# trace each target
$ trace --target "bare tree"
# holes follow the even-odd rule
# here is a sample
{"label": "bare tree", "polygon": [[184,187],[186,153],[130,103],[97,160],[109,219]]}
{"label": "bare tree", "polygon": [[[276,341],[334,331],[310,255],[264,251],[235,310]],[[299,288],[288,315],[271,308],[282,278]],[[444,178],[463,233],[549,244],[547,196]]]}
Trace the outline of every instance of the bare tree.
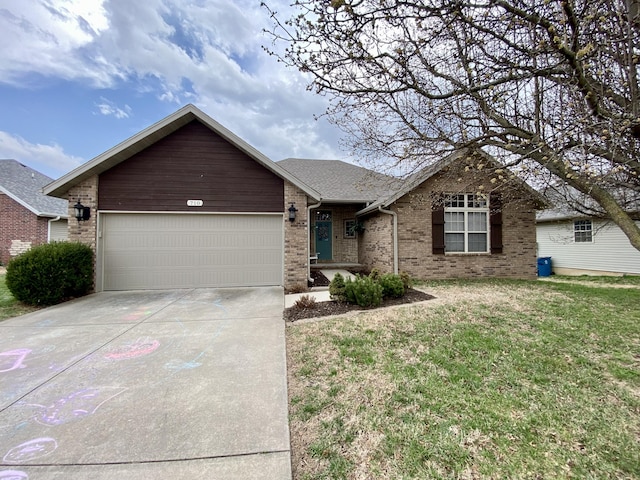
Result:
{"label": "bare tree", "polygon": [[296,13],[285,20],[269,7],[275,25],[270,35],[287,45],[279,59],[311,75],[310,87],[330,98],[328,117],[347,132],[346,141],[361,157],[385,159],[394,166],[409,165],[413,168],[450,150],[471,146],[484,149],[512,170],[561,187],[558,191],[581,191],[580,198],[572,199],[586,210],[612,219],[628,237],[632,245],[640,251],[640,230],[633,217],[640,207],[640,111],[638,78],[640,58],[640,0],[296,0]]}

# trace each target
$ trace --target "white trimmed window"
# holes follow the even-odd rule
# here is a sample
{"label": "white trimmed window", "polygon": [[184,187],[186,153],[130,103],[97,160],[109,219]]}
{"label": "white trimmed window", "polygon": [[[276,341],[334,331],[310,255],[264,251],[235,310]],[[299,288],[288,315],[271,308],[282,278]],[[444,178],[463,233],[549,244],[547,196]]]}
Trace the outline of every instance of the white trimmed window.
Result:
{"label": "white trimmed window", "polygon": [[593,241],[592,228],[592,224],[591,220],[578,220],[574,222],[574,241],[577,243],[589,243]]}
{"label": "white trimmed window", "polygon": [[470,194],[446,194],[444,200],[444,217],[445,251],[449,253],[489,253],[489,208],[487,199],[484,195]]}

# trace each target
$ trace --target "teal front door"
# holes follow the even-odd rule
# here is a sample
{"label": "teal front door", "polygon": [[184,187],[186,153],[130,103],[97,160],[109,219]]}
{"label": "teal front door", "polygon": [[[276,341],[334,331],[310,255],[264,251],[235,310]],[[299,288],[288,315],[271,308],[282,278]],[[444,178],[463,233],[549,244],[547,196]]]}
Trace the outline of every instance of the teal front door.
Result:
{"label": "teal front door", "polygon": [[315,238],[316,251],[318,254],[318,260],[332,260],[332,221],[316,221]]}

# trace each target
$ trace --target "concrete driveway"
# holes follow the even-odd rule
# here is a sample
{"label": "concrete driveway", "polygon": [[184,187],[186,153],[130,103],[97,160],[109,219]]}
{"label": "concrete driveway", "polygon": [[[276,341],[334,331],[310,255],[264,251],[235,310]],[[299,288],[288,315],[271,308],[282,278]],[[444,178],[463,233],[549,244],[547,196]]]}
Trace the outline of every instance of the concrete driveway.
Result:
{"label": "concrete driveway", "polygon": [[282,288],[212,289],[100,293],[0,323],[0,480],[13,479],[230,479],[291,479],[286,386],[286,369]]}

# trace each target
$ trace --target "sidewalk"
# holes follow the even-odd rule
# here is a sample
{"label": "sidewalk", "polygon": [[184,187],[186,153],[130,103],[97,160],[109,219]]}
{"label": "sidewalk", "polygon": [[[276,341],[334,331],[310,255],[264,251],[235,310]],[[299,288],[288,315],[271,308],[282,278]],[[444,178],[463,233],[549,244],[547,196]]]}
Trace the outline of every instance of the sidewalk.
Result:
{"label": "sidewalk", "polygon": [[[329,286],[322,286],[320,287],[312,287],[310,292],[285,295],[285,309],[293,306],[298,299],[305,295],[315,298],[316,302],[321,302],[330,301]],[[339,272],[345,279],[349,278],[354,279],[354,275],[347,271],[342,269],[322,269],[321,272],[329,281],[332,281],[335,275]]]}

